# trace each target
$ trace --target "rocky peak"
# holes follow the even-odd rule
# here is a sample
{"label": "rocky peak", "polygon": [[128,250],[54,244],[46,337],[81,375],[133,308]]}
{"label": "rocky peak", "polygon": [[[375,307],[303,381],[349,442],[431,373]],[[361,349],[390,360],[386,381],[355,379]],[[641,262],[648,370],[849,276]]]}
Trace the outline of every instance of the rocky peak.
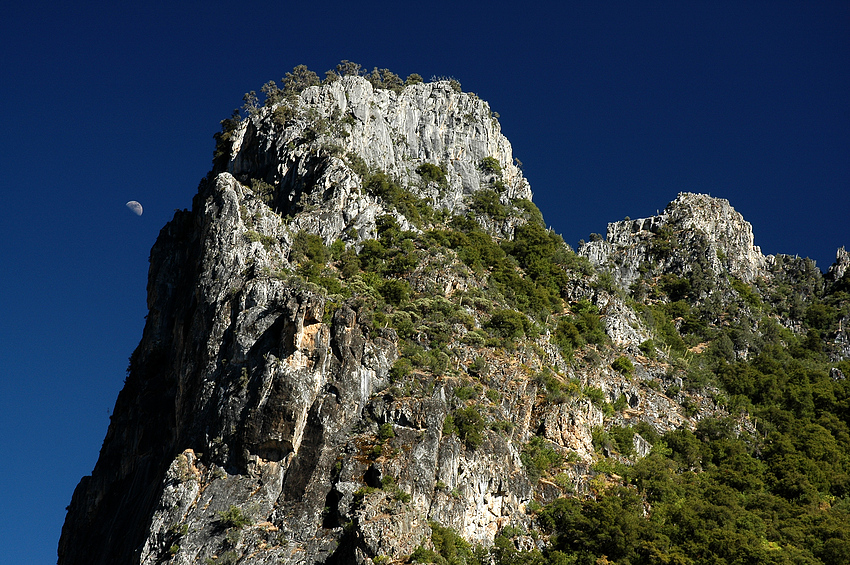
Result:
{"label": "rocky peak", "polygon": [[836,261],[830,266],[827,277],[835,281],[842,279],[850,266],[850,253],[842,246],[836,251]]}
{"label": "rocky peak", "polygon": [[408,85],[399,92],[376,88],[361,76],[345,76],[328,84],[314,86],[252,111],[229,136],[229,146],[223,149],[228,159],[217,167],[249,186],[262,186],[267,200],[278,212],[295,217],[295,226],[319,234],[328,243],[340,237],[357,241],[374,236],[374,217],[387,212],[395,213],[404,228],[413,227],[408,218],[362,185],[378,171],[433,208],[459,214],[467,208],[470,194],[484,188],[495,189],[501,202],[531,198],[530,186],[513,160],[511,147],[488,104],[473,94],[458,91],[450,80]]}
{"label": "rocky peak", "polygon": [[716,277],[728,272],[746,282],[751,282],[764,272],[767,262],[759,247],[754,245],[752,227],[726,200],[702,194],[681,193],[660,214],[647,218],[622,220],[608,224],[606,240],[591,241],[580,248],[580,252],[595,264],[613,270],[617,278],[626,288],[639,277],[641,269],[653,268],[660,272],[673,272],[681,276],[688,273],[698,264],[702,271],[708,270]]}
{"label": "rocky peak", "polygon": [[[524,534],[535,522],[533,507],[572,493],[597,496],[619,477],[610,464],[636,465],[664,432],[691,429],[702,418],[729,415],[720,392],[704,374],[700,353],[711,347],[713,359],[745,358],[756,337],[755,313],[800,318],[821,286],[812,262],[765,258],[754,244],[751,226],[724,200],[684,192],[657,217],[611,223],[606,238],[583,245],[580,258],[544,224],[489,105],[447,80],[386,90],[359,76],[347,76],[297,92],[274,91],[265,107],[250,107],[247,118],[225,120],[212,173],[203,181],[190,211],[179,212],[161,232],[149,258],[148,314],[142,340],[132,357],[96,467],[74,492],[59,547],[59,565],[145,564],[400,563],[432,553],[440,537],[500,548],[542,548],[547,539]],[[766,272],[795,289],[785,310],[766,311],[752,282]],[[618,290],[638,280],[648,288],[643,297]],[[833,272],[841,277],[850,258],[841,250]],[[743,413],[733,423],[741,433],[755,430]]]}

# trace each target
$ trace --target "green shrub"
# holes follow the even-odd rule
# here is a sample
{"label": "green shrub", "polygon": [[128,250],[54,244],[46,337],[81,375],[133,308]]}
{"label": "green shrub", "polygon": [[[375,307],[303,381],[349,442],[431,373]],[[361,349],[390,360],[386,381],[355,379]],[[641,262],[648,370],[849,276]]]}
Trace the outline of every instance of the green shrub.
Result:
{"label": "green shrub", "polygon": [[385,301],[395,306],[398,306],[407,301],[410,295],[410,286],[405,280],[390,279],[385,281],[379,286],[378,290]]}
{"label": "green shrub", "polygon": [[215,145],[213,162],[215,168],[221,168],[225,166],[229,159],[233,141],[233,134],[241,122],[241,118],[239,110],[234,110],[230,117],[221,121],[221,131],[215,134],[214,133]]}
{"label": "green shrub", "polygon": [[248,517],[244,515],[241,509],[235,505],[231,505],[228,510],[219,512],[218,514],[220,522],[226,526],[240,529],[245,526],[251,525],[252,521]]}
{"label": "green shrub", "polygon": [[369,80],[375,88],[390,90],[399,93],[403,88],[404,84],[399,76],[387,69],[379,70],[376,66],[371,73],[365,76]]}
{"label": "green shrub", "polygon": [[630,456],[634,454],[634,439],[635,431],[630,427],[612,426],[609,431],[609,435],[615,444],[618,452],[625,456]]}
{"label": "green shrub", "polygon": [[514,424],[512,422],[505,420],[498,420],[500,421],[495,421],[490,424],[490,429],[497,432],[501,432],[504,434],[510,434],[514,428]]}
{"label": "green shrub", "polygon": [[620,412],[624,410],[628,406],[628,402],[626,398],[625,394],[621,394],[618,398],[613,404],[612,407],[615,412]]}
{"label": "green shrub", "polygon": [[588,301],[583,300],[573,305],[573,310],[576,314],[573,318],[573,322],[578,329],[582,337],[586,342],[600,345],[606,343],[608,339],[601,321],[601,316],[597,307]]}
{"label": "green shrub", "polygon": [[267,249],[278,241],[275,237],[259,233],[253,230],[249,230],[244,233],[246,239],[252,242],[259,242]]}
{"label": "green shrub", "polygon": [[353,172],[360,176],[362,181],[364,181],[370,176],[370,169],[368,165],[362,157],[355,153],[348,152],[345,159],[348,166]]}
{"label": "green shrub", "polygon": [[561,318],[558,322],[555,331],[552,336],[552,341],[560,347],[565,356],[570,356],[573,350],[580,348],[584,343],[581,334],[576,325],[572,322],[570,318]]}
{"label": "green shrub", "polygon": [[371,494],[378,491],[380,489],[376,488],[367,486],[363,486],[356,490],[353,494],[352,499],[352,503],[355,508],[361,506],[364,500]]}
{"label": "green shrub", "polygon": [[445,435],[451,435],[457,432],[457,428],[454,422],[454,418],[452,414],[448,414],[444,420],[442,432]]}
{"label": "green shrub", "polygon": [[296,233],[291,247],[292,259],[299,262],[306,260],[322,265],[326,264],[328,257],[328,253],[321,237],[315,234],[303,230]]}
{"label": "green shrub", "polygon": [[485,174],[489,174],[499,176],[503,175],[502,174],[501,166],[496,158],[489,156],[484,158],[480,161],[479,166],[480,170]]}
{"label": "green shrub", "polygon": [[469,406],[455,411],[453,415],[453,423],[460,439],[465,442],[470,449],[476,449],[482,444],[483,440],[482,433],[485,427],[485,421],[479,413],[478,408],[474,406]]}
{"label": "green shrub", "polygon": [[296,109],[288,103],[282,103],[275,108],[272,114],[273,122],[282,127],[284,127],[291,121],[297,117],[298,113]]}
{"label": "green shrub", "polygon": [[349,279],[360,272],[360,261],[354,248],[350,247],[340,253],[339,263],[338,267],[343,278]]}
{"label": "green shrub", "polygon": [[548,445],[544,438],[535,435],[524,447],[520,456],[522,462],[526,469],[527,474],[532,483],[536,483],[542,474],[559,465],[563,462],[563,455],[558,451]]}
{"label": "green shrub", "polygon": [[252,178],[250,182],[252,192],[257,195],[260,200],[267,204],[271,204],[274,199],[276,190],[274,186],[261,179]]}
{"label": "green shrub", "polygon": [[389,475],[386,475],[381,478],[381,489],[391,494],[395,499],[405,503],[411,501],[411,496],[400,488],[393,477]]}
{"label": "green shrub", "polygon": [[287,72],[285,76],[282,80],[284,87],[284,93],[288,94],[292,93],[296,94],[301,92],[311,86],[316,86],[321,83],[317,74],[309,69],[306,65],[301,64],[293,68],[293,72]]}
{"label": "green shrub", "polygon": [[631,360],[624,356],[620,356],[611,364],[612,368],[618,372],[625,376],[631,376],[633,373],[635,368]]}
{"label": "green shrub", "polygon": [[651,359],[656,359],[657,355],[655,343],[650,339],[641,343],[639,346],[640,351],[647,357]]}
{"label": "green shrub", "polygon": [[758,294],[751,285],[749,285],[740,280],[735,278],[731,282],[732,287],[744,301],[745,303],[754,308],[760,308],[762,304],[761,299]]}
{"label": "green shrub", "polygon": [[386,422],[380,426],[377,436],[380,441],[385,441],[391,439],[395,437],[395,435],[392,423]]}
{"label": "green shrub", "polygon": [[683,300],[689,297],[691,293],[691,282],[686,278],[681,278],[669,273],[662,275],[659,279],[658,286],[660,290],[667,294],[671,301],[675,302]]}
{"label": "green shrub", "polygon": [[606,402],[605,397],[606,399],[605,393],[602,389],[595,387],[587,386],[582,391],[585,396],[590,399],[593,404],[600,406]]}
{"label": "green shrub", "polygon": [[671,226],[665,225],[660,228],[654,235],[650,242],[650,253],[659,259],[665,259],[671,256],[674,250],[678,249],[679,244],[677,236]]}
{"label": "green shrub", "polygon": [[371,174],[364,178],[362,184],[363,188],[370,194],[381,198],[409,220],[414,225],[421,225],[422,221],[432,215],[433,211],[425,201],[418,198],[410,192],[402,188],[390,177],[385,173],[380,171]]}
{"label": "green shrub", "polygon": [[522,337],[525,335],[530,326],[528,318],[519,312],[512,310],[497,310],[486,324],[487,327],[491,328],[500,336],[507,339],[514,339]]}
{"label": "green shrub", "polygon": [[344,243],[341,239],[337,239],[327,248],[330,255],[330,258],[334,261],[339,261],[346,249],[345,241]]}
{"label": "green shrub", "polygon": [[468,372],[472,375],[480,377],[486,375],[489,369],[488,365],[485,359],[480,356],[476,356],[471,364],[468,369]]}
{"label": "green shrub", "polygon": [[465,386],[459,386],[454,389],[454,394],[459,400],[464,401],[471,399],[475,396],[475,391],[473,387]]}
{"label": "green shrub", "polygon": [[418,166],[414,171],[427,183],[434,182],[443,188],[446,188],[447,184],[447,178],[444,169],[439,166],[426,162]]}
{"label": "green shrub", "polygon": [[412,364],[410,360],[406,358],[400,357],[389,371],[389,377],[391,382],[399,382],[409,375],[412,369]]}
{"label": "green shrub", "polygon": [[[450,528],[444,527],[434,522],[430,522],[432,532],[431,537],[432,542],[439,556],[435,556],[434,561],[418,561],[421,562],[444,563],[454,565],[482,565],[481,555],[477,552],[456,532]],[[428,555],[424,552],[418,555],[423,556]],[[416,552],[411,557],[411,561],[417,554]],[[428,553],[433,555],[433,551]]]}
{"label": "green shrub", "polygon": [[592,445],[597,453],[601,452],[607,446],[611,445],[612,441],[608,434],[602,426],[594,426],[591,431]]}
{"label": "green shrub", "polygon": [[580,386],[574,381],[570,381],[563,383],[552,374],[551,370],[544,368],[545,369],[536,375],[535,381],[545,389],[546,393],[546,402],[556,404],[565,402],[570,398],[575,396],[580,393]]}
{"label": "green shrub", "polygon": [[500,196],[496,191],[489,189],[480,189],[472,194],[471,199],[470,208],[481,214],[485,214],[490,216],[494,219],[500,221],[506,219],[507,215],[507,209],[500,201]]}

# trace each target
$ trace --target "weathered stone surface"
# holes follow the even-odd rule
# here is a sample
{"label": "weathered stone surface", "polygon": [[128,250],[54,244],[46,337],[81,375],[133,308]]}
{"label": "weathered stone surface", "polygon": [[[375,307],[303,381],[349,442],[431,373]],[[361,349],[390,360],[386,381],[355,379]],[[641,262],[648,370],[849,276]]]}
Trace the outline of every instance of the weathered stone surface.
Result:
{"label": "weathered stone surface", "polygon": [[543,434],[545,438],[568,449],[579,456],[582,460],[589,461],[593,459],[595,450],[592,444],[592,429],[603,424],[604,416],[601,410],[586,399],[575,402],[570,402],[553,406],[547,412],[543,419]]}
{"label": "weathered stone surface", "polygon": [[[374,218],[385,211],[378,200],[361,190],[361,177],[350,168],[345,155],[356,155],[372,168],[385,172],[416,195],[427,199],[433,207],[457,213],[467,209],[467,195],[488,185],[493,176],[482,172],[480,165],[482,158],[490,157],[499,162],[504,190],[501,196],[504,203],[516,198],[531,198],[530,186],[513,160],[512,150],[488,104],[474,95],[455,91],[448,81],[418,84],[407,87],[400,93],[375,88],[363,77],[347,76],[330,84],[306,89],[297,99],[262,108],[236,129],[227,171],[245,181],[258,177],[278,189],[275,206],[285,213],[300,212],[294,222],[295,227],[319,233],[328,244],[339,237],[361,239],[374,236]],[[446,172],[446,186],[426,182],[414,170],[423,163],[442,165]],[[283,125],[274,116],[281,107],[291,107],[294,117]],[[317,119],[328,125],[317,133]],[[403,227],[409,227],[407,220],[399,215]]]}
{"label": "weathered stone surface", "polygon": [[[366,80],[351,76],[325,87],[308,89],[299,97],[300,118],[285,128],[273,119],[274,108],[263,109],[237,129],[229,163],[202,183],[191,212],[178,212],[162,232],[152,251],[147,301],[150,311],[96,469],[77,487],[59,545],[60,563],[189,563],[237,555],[246,563],[352,562],[385,553],[400,557],[427,540],[429,518],[447,522],[474,540],[487,543],[510,515],[521,513],[531,493],[515,445],[488,431],[487,449],[469,451],[454,437],[443,437],[442,424],[448,409],[444,390],[431,401],[366,408],[388,384],[387,374],[397,355],[395,333],[362,325],[358,313],[343,305],[329,319],[324,296],[286,273],[293,234],[307,228],[329,241],[341,236],[356,242],[375,233],[375,217],[394,210],[361,190],[361,179],[344,160],[321,152],[332,139],[373,167],[387,172],[410,190],[449,210],[464,210],[467,196],[489,180],[478,168],[482,157],[495,157],[501,166],[505,200],[532,196],[486,103],[471,95],[455,92],[446,82],[415,86],[399,94],[374,90]],[[355,496],[369,470],[358,453],[362,436],[353,431],[368,410],[398,428],[397,448],[412,457],[379,459],[376,468],[412,498],[404,503],[382,489],[358,506]],[[344,126],[349,135],[323,135],[304,143],[304,131],[335,112],[355,118]],[[414,170],[423,161],[446,166],[447,186],[425,185]],[[261,178],[278,189],[271,209],[248,185]],[[240,527],[225,523],[221,514],[236,507],[251,523]],[[295,215],[286,223],[279,212]],[[355,530],[342,528],[350,520]]]}
{"label": "weathered stone surface", "polygon": [[837,281],[841,279],[845,274],[850,266],[850,253],[843,246],[837,250],[835,262],[830,267],[827,274],[827,277]]}
{"label": "weathered stone surface", "polygon": [[[611,271],[620,285],[626,289],[639,277],[642,264],[649,262],[662,272],[671,271],[681,274],[689,272],[698,264],[716,277],[727,272],[747,282],[751,282],[765,271],[766,259],[754,242],[752,227],[725,199],[713,198],[704,194],[682,193],[660,214],[649,218],[617,221],[609,224],[606,240],[588,242],[578,251],[596,264]],[[655,238],[665,227],[669,230],[668,234],[676,239],[674,249],[667,253],[653,252],[653,244],[659,241]]]}

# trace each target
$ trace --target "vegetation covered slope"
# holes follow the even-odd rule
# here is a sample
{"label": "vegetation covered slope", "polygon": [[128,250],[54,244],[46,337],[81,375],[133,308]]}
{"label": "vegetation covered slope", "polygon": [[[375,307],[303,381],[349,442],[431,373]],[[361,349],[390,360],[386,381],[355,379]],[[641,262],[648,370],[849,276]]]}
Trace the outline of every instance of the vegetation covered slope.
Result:
{"label": "vegetation covered slope", "polygon": [[[830,359],[830,341],[848,312],[847,277],[825,283],[816,269],[804,269],[794,281],[786,271],[765,274],[753,287],[739,280],[705,281],[668,274],[644,277],[627,293],[611,284],[532,215],[511,240],[496,241],[479,228],[480,210],[417,234],[400,231],[390,218],[379,218],[378,239],[365,241],[359,253],[337,246],[337,261],[314,237],[312,250],[305,250],[297,272],[367,311],[376,325],[396,329],[402,354],[394,366],[387,398],[427,395],[438,380],[453,380],[457,407],[444,426],[475,450],[485,429],[512,434],[512,417],[498,409],[503,388],[493,385],[487,369],[514,357],[537,357],[522,366],[539,387],[539,406],[586,397],[599,404],[606,419],[593,433],[596,452],[585,485],[574,479],[575,457],[535,434],[524,445],[523,458],[529,477],[567,494],[552,500],[538,490],[542,504],[529,506],[534,519],[527,528],[504,527],[491,551],[497,563],[633,563],[844,563],[850,554],[848,482],[850,361]],[[628,379],[635,379],[635,365],[658,364],[666,371],[660,378],[642,378],[641,386],[661,389],[693,419],[680,427],[662,432],[629,412],[625,398],[606,398],[600,389],[583,383],[583,372],[606,362]],[[640,343],[637,356],[613,344],[602,328],[599,304],[611,292],[636,312],[652,337]],[[486,562],[483,552],[465,554],[460,537],[451,549],[442,533],[435,552],[419,551],[413,561]],[[421,281],[437,282],[436,272],[453,272],[450,283],[460,286],[448,296]],[[546,342],[559,348],[567,370],[547,364]],[[721,287],[700,301],[693,289],[702,283]],[[652,446],[641,458],[635,448],[636,434]],[[579,287],[589,298],[569,301]]]}

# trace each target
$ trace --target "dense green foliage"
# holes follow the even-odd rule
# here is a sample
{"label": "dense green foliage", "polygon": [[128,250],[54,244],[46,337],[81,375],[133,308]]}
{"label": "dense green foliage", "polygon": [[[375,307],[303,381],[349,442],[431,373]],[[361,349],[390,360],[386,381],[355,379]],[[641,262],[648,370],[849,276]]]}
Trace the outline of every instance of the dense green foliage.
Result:
{"label": "dense green foliage", "polygon": [[485,422],[478,410],[475,406],[468,406],[457,410],[451,415],[447,416],[444,426],[444,433],[457,433],[458,437],[471,449],[476,449],[482,444],[483,440],[482,433],[485,427]]}
{"label": "dense green foliage", "polygon": [[222,511],[218,513],[220,523],[226,527],[240,529],[245,526],[250,525],[252,522],[250,518],[244,515],[241,508],[232,504],[226,511]]}
{"label": "dense green foliage", "polygon": [[431,540],[436,550],[430,550],[420,547],[410,556],[410,563],[434,563],[440,565],[483,565],[485,556],[483,549],[479,548],[474,548],[453,530],[442,526],[435,522],[431,522]]}
{"label": "dense green foliage", "polygon": [[380,197],[388,204],[396,209],[412,223],[418,226],[430,218],[432,210],[423,199],[418,198],[409,191],[402,189],[400,185],[383,172],[376,172],[363,179],[362,187],[370,194]]}
{"label": "dense green foliage", "polygon": [[[586,259],[580,258],[567,247],[560,236],[546,229],[540,221],[529,221],[517,228],[513,239],[497,242],[470,216],[454,218],[450,223],[451,229],[433,229],[427,233],[434,245],[442,245],[456,250],[460,259],[478,272],[487,271],[496,287],[515,308],[534,317],[543,317],[562,308],[562,295],[568,286],[571,279],[570,271],[577,271],[582,274],[591,273],[592,269]],[[526,213],[526,203],[518,213]],[[534,219],[538,212],[529,214]]]}
{"label": "dense green foliage", "polygon": [[445,170],[441,167],[427,162],[418,166],[415,171],[426,183],[430,182],[434,182],[444,189],[447,187],[447,179]]}
{"label": "dense green foliage", "polygon": [[526,469],[529,479],[533,482],[537,480],[541,475],[562,462],[564,458],[562,454],[556,449],[547,445],[544,439],[538,436],[534,436],[524,447],[521,454],[521,460]]}

